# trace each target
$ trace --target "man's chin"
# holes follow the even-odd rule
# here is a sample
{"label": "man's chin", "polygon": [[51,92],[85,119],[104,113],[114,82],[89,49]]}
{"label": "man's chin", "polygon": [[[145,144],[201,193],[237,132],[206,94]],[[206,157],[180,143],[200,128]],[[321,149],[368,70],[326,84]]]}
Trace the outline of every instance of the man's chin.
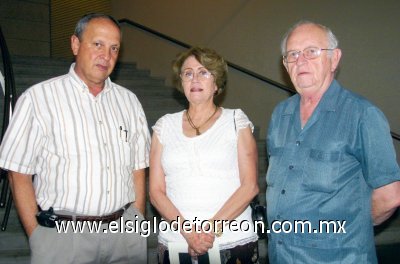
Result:
{"label": "man's chin", "polygon": [[105,81],[109,76],[110,74],[107,72],[100,72],[95,76],[97,80],[101,81]]}
{"label": "man's chin", "polygon": [[301,90],[305,90],[306,91],[313,87],[314,86],[310,83],[297,83],[299,84],[295,85],[295,87],[297,91]]}

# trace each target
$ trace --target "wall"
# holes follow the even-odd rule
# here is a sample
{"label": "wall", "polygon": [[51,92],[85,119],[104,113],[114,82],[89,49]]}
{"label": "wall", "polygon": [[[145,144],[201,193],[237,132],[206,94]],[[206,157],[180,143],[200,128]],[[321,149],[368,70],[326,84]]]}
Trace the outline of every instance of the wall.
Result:
{"label": "wall", "polygon": [[83,15],[94,12],[98,12],[108,14],[110,14],[110,0],[93,0],[89,1],[73,0],[66,1],[64,0],[51,0],[51,24],[52,28],[51,33],[52,45],[51,56],[64,58],[73,59],[73,55],[71,49],[70,38],[74,31],[77,22]]}
{"label": "wall", "polygon": [[27,1],[17,0],[0,0],[0,23],[10,54],[14,55],[37,56],[50,56],[50,34],[49,11],[49,0],[31,0]]}
{"label": "wall", "polygon": [[[292,24],[301,19],[308,19],[328,25],[337,35],[343,55],[337,78],[346,87],[366,97],[383,110],[390,123],[392,131],[400,133],[399,111],[400,90],[398,86],[400,82],[400,53],[396,52],[400,44],[400,36],[397,25],[400,25],[400,17],[397,13],[400,8],[400,2],[393,0],[378,2],[373,0],[335,1],[298,1],[282,0],[278,1],[248,0],[193,1],[177,0],[161,1],[151,0],[111,0],[112,14],[117,18],[128,18],[187,43],[191,45],[201,45],[214,48],[228,60],[282,83],[291,85],[282,66],[279,47],[282,35]],[[230,74],[228,91],[224,97],[223,106],[243,108],[256,125],[261,128],[261,137],[264,137],[272,109],[277,103],[287,97],[287,93],[260,82],[231,69]],[[154,75],[169,77],[171,71],[170,66],[171,61],[180,48],[129,26],[124,26],[124,45],[121,60],[136,61],[140,67],[151,69]],[[399,143],[395,146],[400,149]]]}

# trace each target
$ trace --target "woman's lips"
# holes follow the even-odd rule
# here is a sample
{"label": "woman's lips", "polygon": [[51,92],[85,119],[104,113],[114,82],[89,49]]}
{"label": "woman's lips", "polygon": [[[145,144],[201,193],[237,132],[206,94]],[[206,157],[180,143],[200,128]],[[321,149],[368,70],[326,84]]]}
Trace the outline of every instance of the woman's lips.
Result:
{"label": "woman's lips", "polygon": [[193,92],[200,92],[204,90],[201,88],[191,88],[190,91]]}

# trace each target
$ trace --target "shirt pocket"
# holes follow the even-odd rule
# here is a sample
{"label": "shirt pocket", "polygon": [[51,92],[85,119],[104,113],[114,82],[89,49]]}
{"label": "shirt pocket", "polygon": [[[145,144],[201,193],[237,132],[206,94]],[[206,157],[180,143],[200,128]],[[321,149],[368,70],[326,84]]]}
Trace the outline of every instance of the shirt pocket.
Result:
{"label": "shirt pocket", "polygon": [[273,187],[276,181],[279,177],[280,166],[281,160],[283,153],[283,148],[281,147],[276,147],[270,149],[268,154],[269,156],[267,176],[266,175],[267,186]]}
{"label": "shirt pocket", "polygon": [[295,234],[294,236],[293,245],[298,247],[302,247],[320,249],[327,249],[331,250],[342,247],[341,246],[341,242],[339,238],[330,235],[325,233],[321,234]]}
{"label": "shirt pocket", "polygon": [[315,149],[311,149],[306,163],[304,168],[303,179],[303,185],[306,189],[314,191],[330,193],[336,191],[338,185],[340,153],[339,151],[324,151]]}
{"label": "shirt pocket", "polygon": [[133,169],[134,165],[132,150],[130,142],[120,141],[118,146],[119,148],[119,152],[120,156],[119,159],[121,163],[122,168],[124,168],[130,171]]}

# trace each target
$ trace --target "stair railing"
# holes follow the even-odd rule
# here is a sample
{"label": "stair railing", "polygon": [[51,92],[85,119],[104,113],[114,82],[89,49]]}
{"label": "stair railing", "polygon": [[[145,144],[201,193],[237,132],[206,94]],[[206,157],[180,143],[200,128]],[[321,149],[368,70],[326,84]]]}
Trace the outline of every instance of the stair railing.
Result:
{"label": "stair railing", "polygon": [[[3,121],[0,142],[3,140],[4,135],[9,123],[11,115],[15,105],[17,96],[16,95],[15,83],[11,60],[4,36],[0,27],[0,45],[3,64],[5,84],[4,91],[4,98]],[[2,208],[6,207],[5,210],[3,220],[1,224],[1,230],[5,231],[8,221],[9,215],[11,210],[12,202],[12,194],[10,190],[9,185],[7,174],[7,171],[0,169],[0,181],[2,184],[0,196],[0,207]]]}
{"label": "stair railing", "polygon": [[[291,88],[257,73],[248,69],[228,61],[227,62],[228,66],[237,70],[247,75],[278,88],[287,92],[291,95],[295,94],[297,92]],[[133,21],[129,19],[124,18],[117,21],[122,24],[127,24],[144,31],[163,39],[173,43],[184,48],[190,48],[191,45],[164,34],[148,27],[141,24]],[[394,132],[390,132],[393,139],[400,141],[400,135]]]}

